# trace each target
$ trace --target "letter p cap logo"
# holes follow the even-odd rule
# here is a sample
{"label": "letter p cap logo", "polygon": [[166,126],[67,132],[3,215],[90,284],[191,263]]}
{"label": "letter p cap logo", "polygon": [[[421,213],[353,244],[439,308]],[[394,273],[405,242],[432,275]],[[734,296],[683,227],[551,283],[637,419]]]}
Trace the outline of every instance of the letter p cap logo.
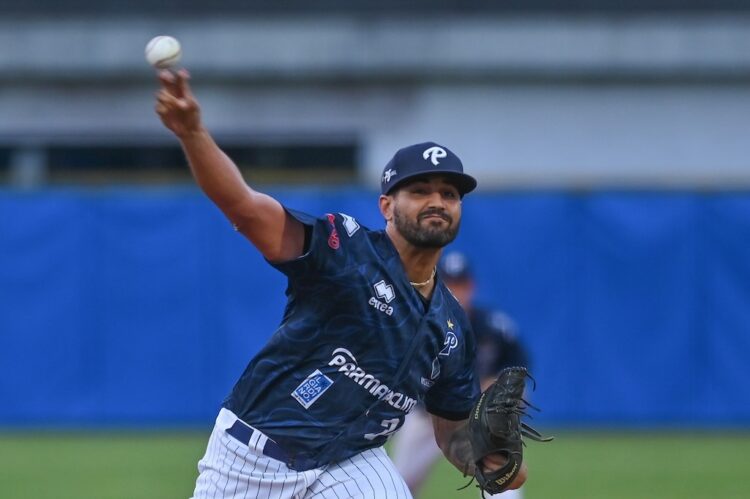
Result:
{"label": "letter p cap logo", "polygon": [[427,149],[423,152],[423,157],[426,161],[429,158],[433,165],[437,166],[439,163],[439,159],[444,158],[447,156],[446,150],[438,146],[434,146]]}

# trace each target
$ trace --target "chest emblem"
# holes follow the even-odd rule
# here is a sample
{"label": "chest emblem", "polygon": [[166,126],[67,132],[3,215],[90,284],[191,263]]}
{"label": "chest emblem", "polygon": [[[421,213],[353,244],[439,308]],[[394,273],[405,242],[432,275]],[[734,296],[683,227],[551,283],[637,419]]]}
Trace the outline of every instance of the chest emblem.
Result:
{"label": "chest emblem", "polygon": [[394,308],[388,304],[395,299],[395,292],[393,286],[387,283],[383,280],[382,280],[373,285],[376,296],[373,296],[369,299],[368,304],[377,310],[384,313],[389,316],[393,314]]}
{"label": "chest emblem", "polygon": [[375,291],[378,298],[384,299],[386,303],[390,303],[395,297],[395,293],[393,288],[390,284],[386,284],[384,280],[381,280],[373,286]]}
{"label": "chest emblem", "polygon": [[453,331],[446,332],[446,336],[443,349],[439,352],[439,356],[449,356],[452,350],[456,348],[459,342],[457,337]]}

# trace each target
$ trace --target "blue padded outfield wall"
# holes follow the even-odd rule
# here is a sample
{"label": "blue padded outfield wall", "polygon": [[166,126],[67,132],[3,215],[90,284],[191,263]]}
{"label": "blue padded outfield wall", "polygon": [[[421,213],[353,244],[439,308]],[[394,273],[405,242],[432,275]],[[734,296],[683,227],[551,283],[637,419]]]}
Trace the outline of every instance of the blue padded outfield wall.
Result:
{"label": "blue padded outfield wall", "polygon": [[[285,282],[196,189],[0,192],[0,425],[157,425],[209,423],[243,367],[274,330],[283,311]],[[454,246],[468,252],[478,273],[480,302],[503,307],[518,321],[522,337],[533,355],[533,372],[540,384],[532,399],[545,410],[536,419],[543,424],[614,425],[746,426],[750,424],[750,193],[638,193],[628,192],[554,193],[471,194],[465,202],[463,229]],[[341,210],[373,228],[382,226],[372,191],[274,191],[285,204],[315,214]]]}

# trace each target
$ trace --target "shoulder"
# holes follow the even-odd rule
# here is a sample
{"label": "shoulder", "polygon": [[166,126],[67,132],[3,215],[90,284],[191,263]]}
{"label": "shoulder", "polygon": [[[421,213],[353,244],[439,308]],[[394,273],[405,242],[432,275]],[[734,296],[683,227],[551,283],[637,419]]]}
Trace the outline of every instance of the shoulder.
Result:
{"label": "shoulder", "polygon": [[462,331],[468,332],[473,330],[472,322],[470,320],[464,309],[460,303],[455,297],[447,286],[442,283],[440,283],[443,300],[446,313],[454,320],[458,323]]}
{"label": "shoulder", "polygon": [[444,300],[447,306],[453,309],[458,308],[463,310],[463,306],[455,296],[448,286],[441,280],[439,280],[438,285],[444,297]]}
{"label": "shoulder", "polygon": [[383,231],[372,230],[362,224],[354,217],[345,213],[336,212],[323,215],[320,223],[324,226],[327,245],[341,255],[348,255],[347,258],[354,258],[359,261],[363,258],[374,258],[380,253],[376,250],[379,246],[378,241],[382,236]]}
{"label": "shoulder", "polygon": [[322,215],[316,216],[291,208],[284,206],[285,211],[295,219],[306,225],[321,225],[343,230],[349,237],[354,236],[361,228],[363,232],[371,232],[368,228],[361,225],[354,217],[344,213],[326,213]]}
{"label": "shoulder", "polygon": [[332,231],[336,231],[342,236],[350,238],[368,233],[372,231],[366,227],[361,225],[354,217],[347,214],[338,212],[339,213],[327,213],[320,217],[319,219],[322,223],[327,224]]}
{"label": "shoulder", "polygon": [[284,207],[287,213],[296,220],[306,226],[306,248],[305,253],[296,259],[280,262],[270,262],[273,266],[287,275],[299,279],[306,277],[326,275],[332,273],[340,273],[345,268],[365,258],[369,258],[372,252],[363,243],[363,235],[372,232],[360,225],[354,217],[341,213],[326,213],[317,217],[288,207]]}
{"label": "shoulder", "polygon": [[[334,250],[340,249],[343,244],[345,247],[350,240],[355,240],[362,236],[371,232],[368,228],[361,225],[354,217],[344,213],[326,213],[317,217],[312,216],[295,210],[287,209],[289,213],[302,223],[313,227],[314,232],[320,234],[312,238],[320,245],[327,246]],[[320,237],[324,235],[324,239]]]}
{"label": "shoulder", "polygon": [[452,292],[449,287],[445,285],[442,281],[438,281],[438,285],[443,297],[443,301],[444,305],[449,312],[460,315],[462,319],[465,319],[468,323],[468,318],[461,303],[458,300]]}

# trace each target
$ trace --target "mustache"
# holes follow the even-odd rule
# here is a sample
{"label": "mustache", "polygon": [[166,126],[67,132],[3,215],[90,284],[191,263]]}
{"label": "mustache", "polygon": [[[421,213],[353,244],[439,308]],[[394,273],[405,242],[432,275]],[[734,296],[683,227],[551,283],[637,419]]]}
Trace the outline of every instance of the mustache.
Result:
{"label": "mustache", "polygon": [[427,217],[432,216],[438,216],[449,223],[453,223],[453,218],[442,210],[438,209],[428,209],[418,215],[418,220],[420,221]]}

